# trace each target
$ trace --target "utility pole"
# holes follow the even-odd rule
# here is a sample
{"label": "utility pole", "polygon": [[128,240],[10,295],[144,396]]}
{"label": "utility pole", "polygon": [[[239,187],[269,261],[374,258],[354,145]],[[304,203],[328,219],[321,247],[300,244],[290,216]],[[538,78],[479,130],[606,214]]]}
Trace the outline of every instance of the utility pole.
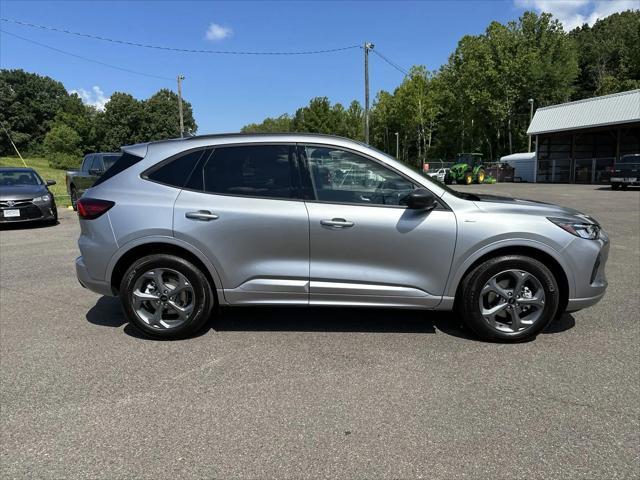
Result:
{"label": "utility pole", "polygon": [[185,76],[181,74],[177,76],[178,92],[179,121],[180,133],[181,138],[184,137],[184,123],[183,114],[182,91],[182,82],[185,78]]}
{"label": "utility pole", "polygon": [[364,42],[364,58],[365,80],[365,130],[365,143],[369,145],[369,75],[368,60],[369,50],[373,50],[374,46],[375,45],[369,42]]}
{"label": "utility pole", "polygon": [[395,132],[396,140],[396,159],[399,159],[399,132]]}
{"label": "utility pole", "polygon": [[[533,115],[534,103],[534,99],[530,98],[528,101],[530,105],[530,122],[529,126],[530,126],[532,121]],[[531,152],[532,136],[528,134],[528,152]]]}

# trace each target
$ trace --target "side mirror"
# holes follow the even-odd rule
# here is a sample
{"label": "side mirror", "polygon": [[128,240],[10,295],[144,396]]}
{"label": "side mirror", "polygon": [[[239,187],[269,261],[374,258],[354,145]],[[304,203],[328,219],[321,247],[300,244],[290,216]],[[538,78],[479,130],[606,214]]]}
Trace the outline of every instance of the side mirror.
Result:
{"label": "side mirror", "polygon": [[57,182],[54,180],[49,179],[47,180],[46,181],[46,185],[49,186],[56,185]]}
{"label": "side mirror", "polygon": [[99,176],[103,173],[101,169],[92,168],[89,170],[89,174],[95,176]]}
{"label": "side mirror", "polygon": [[426,189],[419,188],[414,190],[408,195],[406,199],[406,203],[409,209],[422,210],[429,211],[434,209],[437,205],[436,198],[433,193]]}

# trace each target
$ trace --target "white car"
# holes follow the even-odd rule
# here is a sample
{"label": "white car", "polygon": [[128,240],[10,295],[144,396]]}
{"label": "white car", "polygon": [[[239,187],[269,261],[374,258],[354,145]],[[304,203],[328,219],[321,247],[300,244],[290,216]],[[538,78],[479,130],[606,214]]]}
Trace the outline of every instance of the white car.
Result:
{"label": "white car", "polygon": [[450,168],[443,167],[436,170],[427,172],[427,175],[435,180],[436,180],[442,183],[445,183],[446,176],[448,175],[449,169]]}

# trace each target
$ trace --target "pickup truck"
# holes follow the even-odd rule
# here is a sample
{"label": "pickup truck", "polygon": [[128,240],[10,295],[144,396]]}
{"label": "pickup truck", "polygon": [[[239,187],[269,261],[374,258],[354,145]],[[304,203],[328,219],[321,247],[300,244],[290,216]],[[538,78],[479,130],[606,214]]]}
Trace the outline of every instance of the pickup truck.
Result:
{"label": "pickup truck", "polygon": [[93,153],[85,155],[80,170],[72,170],[66,172],[66,181],[67,191],[70,197],[73,209],[77,210],[77,201],[87,189],[91,187],[96,180],[121,157],[121,153]]}
{"label": "pickup truck", "polygon": [[621,157],[615,164],[610,181],[612,190],[625,189],[629,186],[640,186],[640,154],[629,154]]}

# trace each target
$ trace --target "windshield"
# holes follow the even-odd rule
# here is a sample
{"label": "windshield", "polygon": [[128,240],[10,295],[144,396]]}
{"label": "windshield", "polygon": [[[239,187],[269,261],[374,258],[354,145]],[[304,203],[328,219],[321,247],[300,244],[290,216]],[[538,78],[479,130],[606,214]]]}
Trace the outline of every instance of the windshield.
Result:
{"label": "windshield", "polygon": [[617,163],[620,164],[639,164],[640,162],[640,155],[627,155],[620,158]]}
{"label": "windshield", "polygon": [[[469,200],[478,201],[482,199],[476,195],[471,193],[461,192],[455,190],[451,188],[447,185],[442,182],[438,181],[436,177],[432,177],[428,175],[428,173],[422,171],[418,168],[413,166],[408,166],[411,168],[421,176],[429,182],[444,190],[448,193],[458,198]],[[398,162],[400,161],[386,153],[371,146],[365,145],[369,148],[378,152],[386,157]]]}
{"label": "windshield", "polygon": [[0,186],[42,185],[42,182],[38,175],[34,171],[24,170],[19,170],[0,170]]}

